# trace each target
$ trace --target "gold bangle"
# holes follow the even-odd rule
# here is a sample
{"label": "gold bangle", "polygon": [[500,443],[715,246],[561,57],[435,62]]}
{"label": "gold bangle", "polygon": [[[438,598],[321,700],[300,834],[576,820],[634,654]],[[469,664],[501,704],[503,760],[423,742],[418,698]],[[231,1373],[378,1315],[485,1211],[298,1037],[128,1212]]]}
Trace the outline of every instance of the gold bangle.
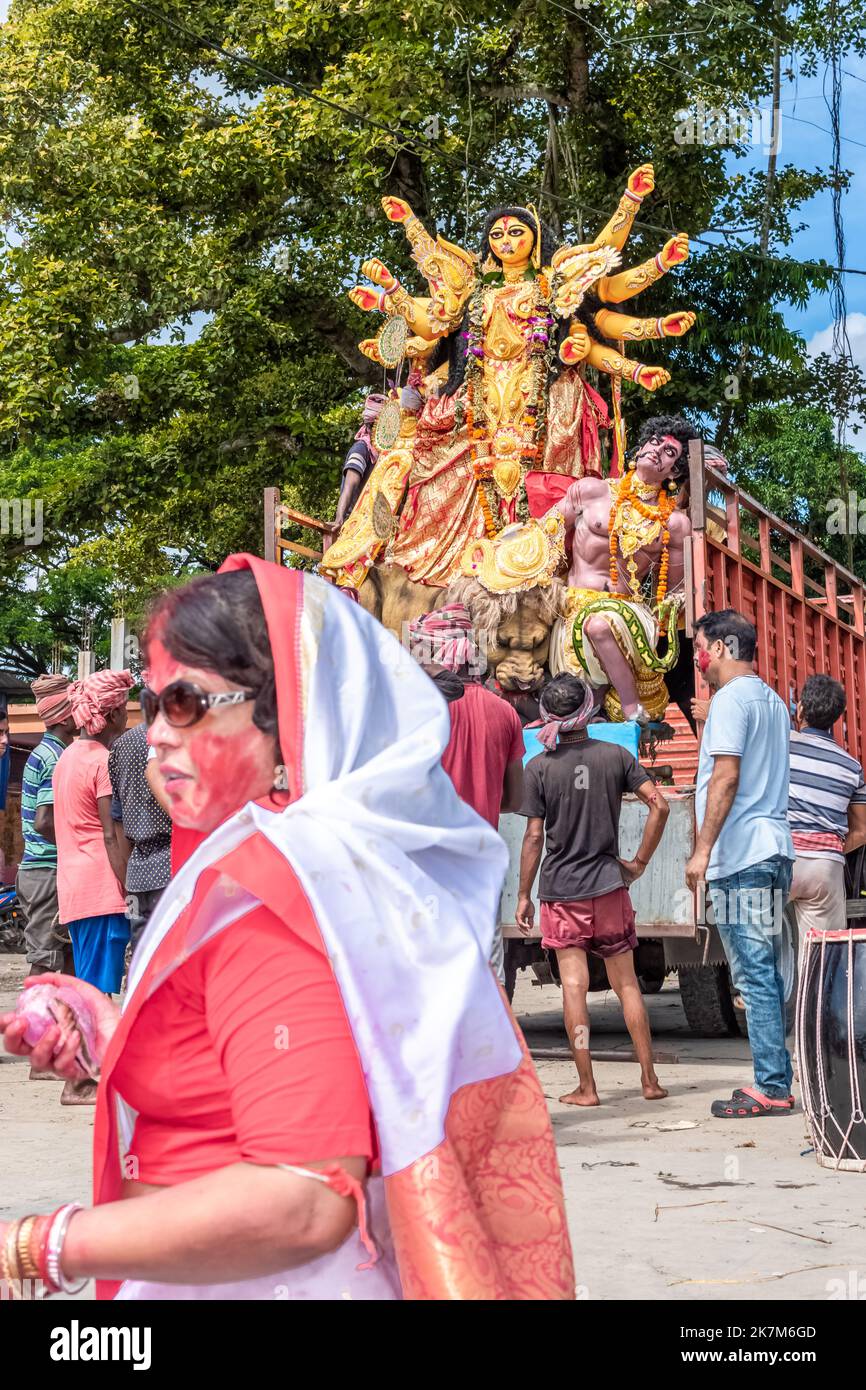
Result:
{"label": "gold bangle", "polygon": [[33,1231],[38,1219],[36,1215],[26,1217],[22,1220],[16,1244],[19,1268],[23,1280],[35,1280],[38,1276],[39,1270],[30,1248],[30,1243]]}
{"label": "gold bangle", "polygon": [[4,1243],[4,1273],[10,1288],[10,1294],[14,1299],[16,1285],[21,1283],[17,1252],[17,1239],[21,1224],[20,1220],[9,1223]]}

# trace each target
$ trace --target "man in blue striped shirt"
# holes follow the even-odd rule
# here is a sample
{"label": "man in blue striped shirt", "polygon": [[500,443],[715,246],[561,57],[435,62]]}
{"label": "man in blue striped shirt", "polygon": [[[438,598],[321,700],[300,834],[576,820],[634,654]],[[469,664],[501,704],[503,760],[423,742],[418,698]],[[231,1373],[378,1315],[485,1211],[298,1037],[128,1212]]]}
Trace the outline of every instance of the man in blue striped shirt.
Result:
{"label": "man in blue striped shirt", "polygon": [[797,710],[798,732],[792,733],[790,743],[790,784],[788,817],[796,854],[790,900],[794,904],[800,936],[807,930],[843,930],[846,926],[844,856],[866,842],[866,785],[861,764],[836,742],[831,731],[846,709],[846,696],[842,684],[826,675],[815,674],[804,683]]}

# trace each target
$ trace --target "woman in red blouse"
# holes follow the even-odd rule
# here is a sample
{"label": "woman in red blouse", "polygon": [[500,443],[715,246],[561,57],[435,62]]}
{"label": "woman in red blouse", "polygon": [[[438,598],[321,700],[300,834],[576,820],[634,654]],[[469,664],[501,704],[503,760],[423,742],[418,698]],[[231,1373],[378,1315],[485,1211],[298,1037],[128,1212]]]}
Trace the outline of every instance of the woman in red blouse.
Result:
{"label": "woman in red blouse", "polygon": [[[167,594],[155,612],[147,638],[150,692],[142,700],[175,826],[175,874],[136,948],[124,1011],[78,981],[97,1018],[100,1076],[94,1145],[94,1205],[0,1225],[0,1255],[8,1277],[35,1267],[52,1288],[97,1277],[101,1296],[127,1298],[570,1297],[572,1274],[555,1156],[542,1094],[486,963],[505,858],[498,836],[458,800],[438,762],[449,731],[447,708],[399,645],[356,605],[322,582],[239,555],[219,573]],[[79,1076],[76,1034],[62,1044],[55,1028],[31,1049],[14,1014],[1,1019],[7,1049],[66,1076]]]}

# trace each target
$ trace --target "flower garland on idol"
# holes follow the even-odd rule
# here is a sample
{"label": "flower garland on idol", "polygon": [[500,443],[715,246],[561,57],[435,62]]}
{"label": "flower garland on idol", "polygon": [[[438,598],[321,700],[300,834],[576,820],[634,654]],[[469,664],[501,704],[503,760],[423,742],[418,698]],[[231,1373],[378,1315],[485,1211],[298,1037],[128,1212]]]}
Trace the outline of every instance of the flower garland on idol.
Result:
{"label": "flower garland on idol", "polygon": [[[629,586],[634,597],[640,598],[640,584],[636,573],[635,551],[661,531],[662,546],[655,598],[657,614],[661,615],[662,605],[667,594],[670,538],[669,519],[676,506],[676,496],[664,486],[660,489],[654,504],[641,499],[638,491],[640,484],[633,467],[620,479],[610,512],[608,524],[610,551],[609,570],[612,592],[620,581],[618,551],[626,558],[629,575]],[[627,516],[630,509],[642,518],[644,524],[636,526]],[[631,542],[627,550],[623,543],[623,538]],[[667,615],[669,624],[670,610]]]}
{"label": "flower garland on idol", "polygon": [[[494,538],[503,527],[498,521],[499,504],[493,475],[496,459],[490,452],[491,441],[484,400],[484,295],[491,281],[503,279],[498,275],[489,275],[477,286],[470,300],[467,327],[463,334],[467,344],[465,387],[465,419],[470,442],[470,457],[475,478],[479,485],[479,498],[488,538]],[[521,424],[524,432],[520,453],[521,473],[517,509],[518,520],[528,521],[528,510],[523,483],[525,471],[537,465],[542,452],[547,406],[547,386],[555,348],[554,320],[549,307],[553,291],[548,276],[529,271],[525,277],[534,280],[533,311],[527,318],[527,334],[531,371],[530,391]],[[482,454],[479,450],[480,445],[486,446]]]}

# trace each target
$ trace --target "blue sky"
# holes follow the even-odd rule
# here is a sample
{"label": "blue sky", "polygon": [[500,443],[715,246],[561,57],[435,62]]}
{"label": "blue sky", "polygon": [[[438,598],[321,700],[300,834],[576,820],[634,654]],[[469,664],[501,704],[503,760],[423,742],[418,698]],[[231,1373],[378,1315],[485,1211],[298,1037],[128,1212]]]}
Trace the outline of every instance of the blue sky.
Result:
{"label": "blue sky", "polygon": [[[866,61],[851,57],[843,61],[842,132],[841,158],[843,167],[852,174],[851,186],[842,201],[847,246],[846,265],[866,270]],[[828,168],[832,158],[829,113],[823,97],[825,74],[823,70],[814,77],[785,82],[782,93],[782,141],[779,156],[779,165],[792,164],[807,170]],[[836,264],[830,193],[822,193],[805,204],[796,220],[809,224],[796,237],[788,252],[801,259],[823,259]],[[814,295],[803,311],[789,305],[784,316],[789,324],[801,331],[816,351],[826,349],[832,326],[828,296]],[[866,370],[866,274],[845,276],[853,354]],[[766,168],[766,153],[755,149],[743,160],[731,160],[732,166]]]}

